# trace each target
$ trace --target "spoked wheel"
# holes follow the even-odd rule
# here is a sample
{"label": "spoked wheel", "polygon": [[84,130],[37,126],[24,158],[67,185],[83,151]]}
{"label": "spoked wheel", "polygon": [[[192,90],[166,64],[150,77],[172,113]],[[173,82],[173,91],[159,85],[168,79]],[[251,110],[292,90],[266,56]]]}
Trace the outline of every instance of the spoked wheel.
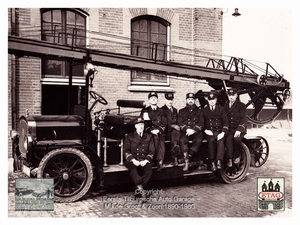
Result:
{"label": "spoked wheel", "polygon": [[[245,103],[248,110],[248,116],[247,114],[248,122],[249,122],[253,124],[261,125],[266,124],[271,122],[281,113],[284,103],[283,99],[283,95],[269,89],[261,89],[247,93],[246,91],[247,96],[248,94],[250,98],[249,100],[246,95],[240,96],[243,98],[243,102]],[[265,106],[271,106],[275,108],[277,108],[276,109],[272,115],[267,114],[262,112],[265,110]]]}
{"label": "spoked wheel", "polygon": [[218,171],[220,178],[226,183],[234,183],[241,182],[245,177],[247,173],[250,166],[250,163],[251,159],[249,150],[247,146],[243,143],[242,144],[242,151],[241,158],[239,164],[233,164],[233,167],[229,168],[225,166],[227,165],[224,163],[222,168],[221,171]]}
{"label": "spoked wheel", "polygon": [[253,161],[251,162],[251,166],[256,167],[260,167],[267,161],[269,154],[269,147],[268,143],[266,139],[262,137],[257,137],[259,138],[250,144],[252,144],[253,152],[252,151],[253,157]]}
{"label": "spoked wheel", "polygon": [[88,157],[82,152],[76,149],[70,148],[64,148],[58,149],[48,152],[45,156],[41,161],[39,165],[37,177],[42,178],[54,178],[54,202],[73,202],[80,199],[82,197],[87,193],[91,185],[93,177],[93,170],[92,165]]}

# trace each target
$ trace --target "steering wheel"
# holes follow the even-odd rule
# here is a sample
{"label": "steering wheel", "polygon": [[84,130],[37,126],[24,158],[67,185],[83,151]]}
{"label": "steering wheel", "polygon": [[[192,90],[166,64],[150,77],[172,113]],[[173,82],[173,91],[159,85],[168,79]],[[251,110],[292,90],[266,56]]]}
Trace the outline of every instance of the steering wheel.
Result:
{"label": "steering wheel", "polygon": [[106,99],[96,92],[94,91],[89,91],[89,93],[93,99],[97,100],[101,103],[105,105],[109,104],[108,103]]}

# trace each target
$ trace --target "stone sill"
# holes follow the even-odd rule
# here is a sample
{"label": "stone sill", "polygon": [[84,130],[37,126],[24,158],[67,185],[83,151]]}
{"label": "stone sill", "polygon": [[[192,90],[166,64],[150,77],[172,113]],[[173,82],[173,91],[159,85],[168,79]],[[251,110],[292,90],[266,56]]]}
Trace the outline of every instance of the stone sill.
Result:
{"label": "stone sill", "polygon": [[128,90],[132,92],[151,92],[151,91],[167,93],[170,92],[174,92],[174,88],[162,86],[154,86],[138,85],[130,85],[129,87],[128,85]]}

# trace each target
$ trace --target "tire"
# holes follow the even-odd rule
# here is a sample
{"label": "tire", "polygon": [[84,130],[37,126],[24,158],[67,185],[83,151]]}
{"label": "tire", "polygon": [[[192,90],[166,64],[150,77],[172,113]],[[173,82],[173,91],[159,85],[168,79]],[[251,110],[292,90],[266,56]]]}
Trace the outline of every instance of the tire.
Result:
{"label": "tire", "polygon": [[250,165],[257,168],[262,166],[267,160],[269,155],[269,146],[267,140],[264,138],[259,136],[258,138],[260,139],[256,140],[253,141],[256,141],[252,143],[252,146],[254,146],[254,148],[252,152],[253,156],[253,163]]}
{"label": "tire", "polygon": [[237,183],[242,181],[245,177],[246,176],[250,166],[251,159],[250,152],[246,144],[242,143],[242,153],[240,163],[237,165],[233,165],[233,167],[231,168],[226,167],[226,164],[223,164],[223,169],[222,167],[221,171],[218,171],[219,174],[218,175],[224,182],[228,184],[233,183]]}
{"label": "tire", "polygon": [[73,202],[78,200],[84,196],[88,191],[91,185],[93,178],[93,170],[92,165],[88,157],[82,152],[77,149],[71,148],[64,148],[60,149],[56,149],[46,154],[40,162],[38,169],[37,178],[54,178],[54,202]]}

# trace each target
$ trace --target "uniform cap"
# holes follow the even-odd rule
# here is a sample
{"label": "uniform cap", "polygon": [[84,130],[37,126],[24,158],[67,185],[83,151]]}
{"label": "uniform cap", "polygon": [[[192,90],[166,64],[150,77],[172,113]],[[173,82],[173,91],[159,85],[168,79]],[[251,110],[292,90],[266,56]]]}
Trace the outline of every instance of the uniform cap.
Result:
{"label": "uniform cap", "polygon": [[190,98],[194,98],[195,100],[195,94],[193,93],[189,93],[186,95],[186,99]]}
{"label": "uniform cap", "polygon": [[233,95],[237,93],[237,90],[233,88],[231,89],[229,89],[227,93],[229,94],[227,95]]}
{"label": "uniform cap", "polygon": [[166,93],[165,96],[166,99],[169,100],[173,100],[174,98],[174,97],[173,93]]}
{"label": "uniform cap", "polygon": [[216,99],[217,97],[216,93],[212,92],[210,92],[208,96],[208,100]]}
{"label": "uniform cap", "polygon": [[152,97],[153,96],[157,97],[158,99],[158,96],[156,92],[150,92],[148,95],[148,99]]}
{"label": "uniform cap", "polygon": [[135,122],[135,124],[142,123],[144,123],[144,119],[142,117],[138,117]]}

